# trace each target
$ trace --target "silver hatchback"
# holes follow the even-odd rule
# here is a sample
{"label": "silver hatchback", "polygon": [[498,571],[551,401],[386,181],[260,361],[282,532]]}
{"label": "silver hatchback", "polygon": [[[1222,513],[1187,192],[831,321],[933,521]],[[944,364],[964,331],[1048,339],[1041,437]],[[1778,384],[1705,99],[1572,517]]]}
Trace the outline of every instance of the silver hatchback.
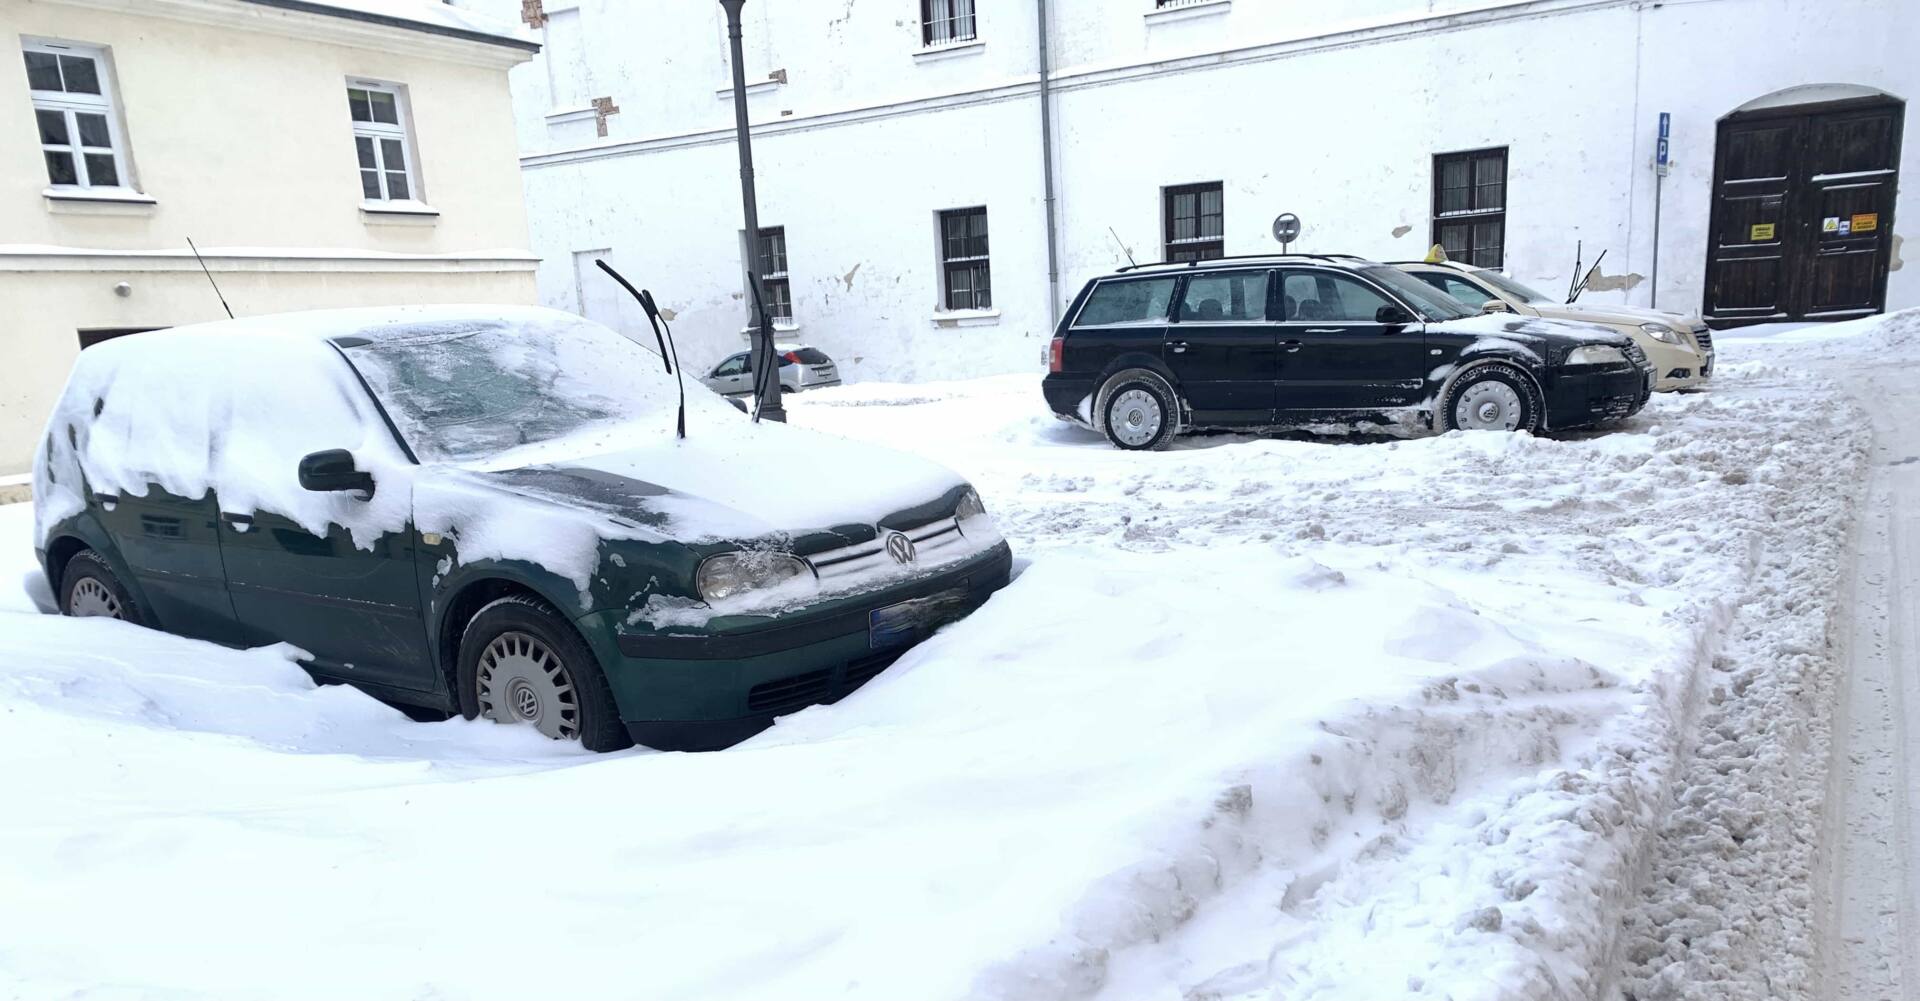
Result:
{"label": "silver hatchback", "polygon": [[[835,362],[823,352],[810,346],[787,344],[775,347],[780,359],[779,375],[783,394],[842,384]],[[743,351],[727,357],[700,380],[711,389],[723,395],[740,395],[753,393],[753,377],[750,352]]]}

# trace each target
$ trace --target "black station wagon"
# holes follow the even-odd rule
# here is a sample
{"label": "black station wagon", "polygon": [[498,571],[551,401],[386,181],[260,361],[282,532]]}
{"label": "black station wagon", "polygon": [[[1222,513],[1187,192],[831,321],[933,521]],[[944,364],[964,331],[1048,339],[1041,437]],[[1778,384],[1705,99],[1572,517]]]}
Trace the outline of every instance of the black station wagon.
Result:
{"label": "black station wagon", "polygon": [[1630,416],[1646,404],[1654,371],[1632,339],[1600,327],[1527,317],[1482,315],[1395,268],[1345,255],[1286,255],[1144,266],[1093,279],[1077,296],[1051,341],[1043,395],[1057,417],[1099,431],[1122,449],[1161,449],[1183,430],[1352,427],[1533,430],[1581,427]]}
{"label": "black station wagon", "polygon": [[[543,733],[605,751],[634,741],[675,749],[725,746],[806,705],[834,700],[868,681],[933,628],[966,614],[1008,581],[1012,555],[970,485],[945,468],[913,457],[776,424],[755,424],[699,385],[687,386],[687,439],[675,438],[675,389],[656,354],[604,327],[555,311],[508,307],[420,307],[291,314],[206,324],[114,340],[82,351],[35,458],[36,550],[63,613],[105,616],[231,645],[291,644],[310,673],[410,707],[532,724]],[[809,482],[781,475],[794,453],[808,455]]]}

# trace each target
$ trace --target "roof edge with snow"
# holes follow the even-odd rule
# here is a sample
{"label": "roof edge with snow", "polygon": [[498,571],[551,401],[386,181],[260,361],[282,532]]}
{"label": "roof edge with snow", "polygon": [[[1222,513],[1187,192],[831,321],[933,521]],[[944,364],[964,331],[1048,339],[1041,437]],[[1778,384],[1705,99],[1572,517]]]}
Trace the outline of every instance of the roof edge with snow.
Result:
{"label": "roof edge with snow", "polygon": [[241,0],[246,3],[304,13],[343,18],[376,25],[419,31],[463,40],[514,48],[531,53],[540,51],[539,43],[509,35],[493,33],[447,24],[418,20],[311,0]]}

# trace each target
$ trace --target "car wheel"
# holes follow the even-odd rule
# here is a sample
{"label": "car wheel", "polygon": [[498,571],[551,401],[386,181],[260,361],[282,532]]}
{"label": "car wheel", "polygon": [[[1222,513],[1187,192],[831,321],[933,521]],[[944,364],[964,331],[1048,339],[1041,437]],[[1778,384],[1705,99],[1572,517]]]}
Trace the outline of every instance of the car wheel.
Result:
{"label": "car wheel", "polygon": [[1489,364],[1472,370],[1457,380],[1449,390],[1442,408],[1443,427],[1447,430],[1496,430],[1533,432],[1539,430],[1541,406],[1530,379],[1517,368],[1506,364]]}
{"label": "car wheel", "polygon": [[104,617],[143,625],[143,619],[127,591],[107,564],[93,550],[82,550],[71,558],[62,571],[60,605],[63,614],[75,617]]}
{"label": "car wheel", "polygon": [[460,642],[458,675],[462,713],[469,719],[483,716],[500,723],[529,723],[546,736],[560,740],[577,740],[590,751],[612,751],[632,744],[617,712],[611,692],[594,655],[571,625],[544,603],[530,597],[513,595],[488,603],[469,622]]}
{"label": "car wheel", "polygon": [[1146,369],[1120,373],[1107,382],[1101,393],[1097,407],[1102,432],[1115,446],[1124,450],[1157,450],[1166,448],[1180,428],[1178,395],[1163,377]]}

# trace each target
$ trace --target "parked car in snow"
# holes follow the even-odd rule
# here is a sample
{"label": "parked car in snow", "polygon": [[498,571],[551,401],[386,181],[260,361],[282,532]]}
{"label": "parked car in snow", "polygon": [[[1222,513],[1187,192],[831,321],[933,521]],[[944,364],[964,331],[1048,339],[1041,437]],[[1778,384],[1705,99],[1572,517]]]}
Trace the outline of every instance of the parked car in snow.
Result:
{"label": "parked car in snow", "polygon": [[1345,255],[1281,255],[1133,267],[1089,281],[1066,312],[1051,342],[1043,393],[1055,416],[1103,432],[1120,449],[1161,449],[1183,430],[1347,427],[1362,425],[1532,431],[1581,427],[1630,416],[1646,403],[1654,380],[1653,368],[1633,339],[1601,327],[1522,316],[1483,316],[1393,267]]}
{"label": "parked car in snow", "polygon": [[1706,324],[1675,313],[1621,305],[1588,305],[1556,301],[1495,270],[1475,267],[1454,261],[1428,262],[1401,262],[1395,265],[1473,309],[1596,324],[1620,331],[1633,338],[1650,359],[1657,371],[1656,392],[1699,387],[1711,374],[1715,354],[1710,331]]}
{"label": "parked car in snow", "polygon": [[[806,345],[787,344],[775,346],[780,358],[780,374],[782,393],[789,393],[842,384],[835,363],[822,351]],[[702,380],[713,391],[726,395],[750,394],[754,391],[750,352],[743,351],[728,357],[716,365]]]}
{"label": "parked car in snow", "polygon": [[[35,457],[36,552],[63,613],[106,616],[231,645],[291,644],[315,678],[353,684],[392,702],[534,726],[599,751],[639,742],[682,749],[722,746],[764,727],[774,716],[846,695],[932,629],[967,613],[1008,581],[1011,554],[973,489],[952,471],[911,456],[748,418],[696,385],[686,396],[687,438],[675,438],[675,387],[653,352],[597,324],[547,309],[470,306],[315,312],[217,322],[117,339],[82,351]],[[811,475],[802,483],[780,473],[803,454]]]}

